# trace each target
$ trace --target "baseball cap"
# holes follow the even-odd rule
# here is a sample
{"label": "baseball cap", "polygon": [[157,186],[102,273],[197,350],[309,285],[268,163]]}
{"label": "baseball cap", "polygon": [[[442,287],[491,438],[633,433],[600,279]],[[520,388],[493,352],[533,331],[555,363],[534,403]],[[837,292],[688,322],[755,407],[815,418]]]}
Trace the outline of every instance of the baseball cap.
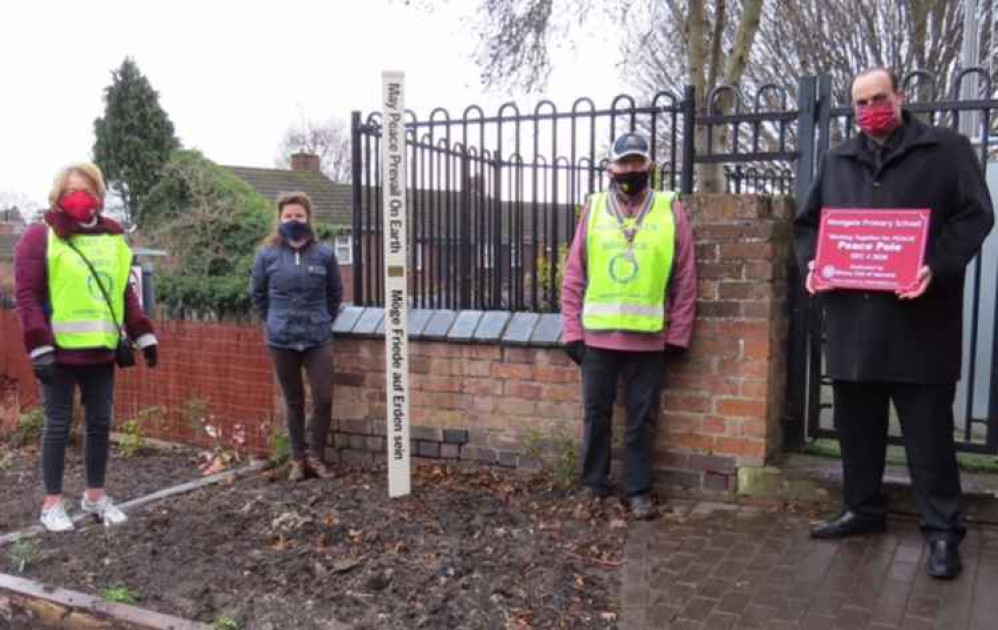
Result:
{"label": "baseball cap", "polygon": [[628,156],[637,155],[650,160],[651,159],[649,142],[645,136],[639,133],[633,132],[628,132],[617,137],[612,146],[610,156],[610,161],[616,161]]}

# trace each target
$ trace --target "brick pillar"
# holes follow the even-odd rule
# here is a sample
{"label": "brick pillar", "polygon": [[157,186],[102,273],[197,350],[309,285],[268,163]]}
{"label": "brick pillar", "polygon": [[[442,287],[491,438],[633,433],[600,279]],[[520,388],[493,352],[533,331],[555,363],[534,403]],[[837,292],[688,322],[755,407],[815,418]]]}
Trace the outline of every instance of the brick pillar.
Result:
{"label": "brick pillar", "polygon": [[687,358],[670,367],[663,403],[663,424],[659,439],[663,455],[660,464],[686,477],[696,476],[681,484],[716,490],[733,489],[737,467],[761,465],[782,446],[781,420],[785,403],[787,312],[787,267],[790,254],[790,226],[793,208],[791,199],[730,195],[694,195],[683,200],[695,232],[699,282],[698,317],[693,344]]}

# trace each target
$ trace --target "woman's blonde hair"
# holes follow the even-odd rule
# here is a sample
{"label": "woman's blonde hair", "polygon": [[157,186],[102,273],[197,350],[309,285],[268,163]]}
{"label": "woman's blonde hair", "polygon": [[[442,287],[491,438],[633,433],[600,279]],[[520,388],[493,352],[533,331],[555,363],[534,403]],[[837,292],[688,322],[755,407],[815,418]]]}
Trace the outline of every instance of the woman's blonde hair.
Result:
{"label": "woman's blonde hair", "polygon": [[271,233],[263,240],[263,247],[280,247],[283,243],[283,239],[279,232],[282,211],[285,206],[294,204],[302,206],[305,210],[308,221],[311,225],[312,219],[312,203],[308,194],[302,191],[296,191],[294,192],[282,193],[277,197],[276,204],[276,214],[274,224]]}
{"label": "woman's blonde hair", "polygon": [[97,196],[103,204],[106,194],[106,188],[102,172],[95,164],[87,162],[82,162],[69,165],[60,170],[55,177],[52,188],[49,194],[50,208],[57,208],[58,202],[66,188],[67,181],[72,174],[76,174],[88,180]]}

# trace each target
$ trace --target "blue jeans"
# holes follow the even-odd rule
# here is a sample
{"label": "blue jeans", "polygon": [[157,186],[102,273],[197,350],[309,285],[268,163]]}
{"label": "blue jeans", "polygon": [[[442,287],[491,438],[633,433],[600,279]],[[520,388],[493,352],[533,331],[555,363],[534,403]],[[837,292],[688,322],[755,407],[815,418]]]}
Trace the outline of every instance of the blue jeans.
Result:
{"label": "blue jeans", "polygon": [[85,443],[85,471],[87,488],[103,488],[105,483],[113,409],[114,365],[58,366],[52,383],[43,385],[45,420],[42,442],[42,460],[43,476],[46,493],[50,495],[62,494],[65,452],[72,422],[74,389],[78,386],[81,392],[85,413],[86,438]]}

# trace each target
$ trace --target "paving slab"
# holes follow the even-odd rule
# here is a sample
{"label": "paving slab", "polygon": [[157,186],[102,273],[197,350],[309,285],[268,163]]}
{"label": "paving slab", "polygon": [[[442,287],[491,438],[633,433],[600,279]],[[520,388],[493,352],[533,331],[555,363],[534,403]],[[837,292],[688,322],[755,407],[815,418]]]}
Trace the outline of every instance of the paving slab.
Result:
{"label": "paving slab", "polygon": [[818,629],[879,630],[913,628],[944,630],[980,630],[998,627],[998,527],[972,526],[962,546],[965,570],[955,581],[937,581],[923,571],[927,552],[915,519],[892,516],[888,533],[839,541],[819,541],[809,539],[811,517],[793,512],[745,507],[722,503],[702,502],[674,506],[654,522],[633,524],[629,527],[621,585],[621,629],[646,630],[685,628],[743,630],[768,629]]}

